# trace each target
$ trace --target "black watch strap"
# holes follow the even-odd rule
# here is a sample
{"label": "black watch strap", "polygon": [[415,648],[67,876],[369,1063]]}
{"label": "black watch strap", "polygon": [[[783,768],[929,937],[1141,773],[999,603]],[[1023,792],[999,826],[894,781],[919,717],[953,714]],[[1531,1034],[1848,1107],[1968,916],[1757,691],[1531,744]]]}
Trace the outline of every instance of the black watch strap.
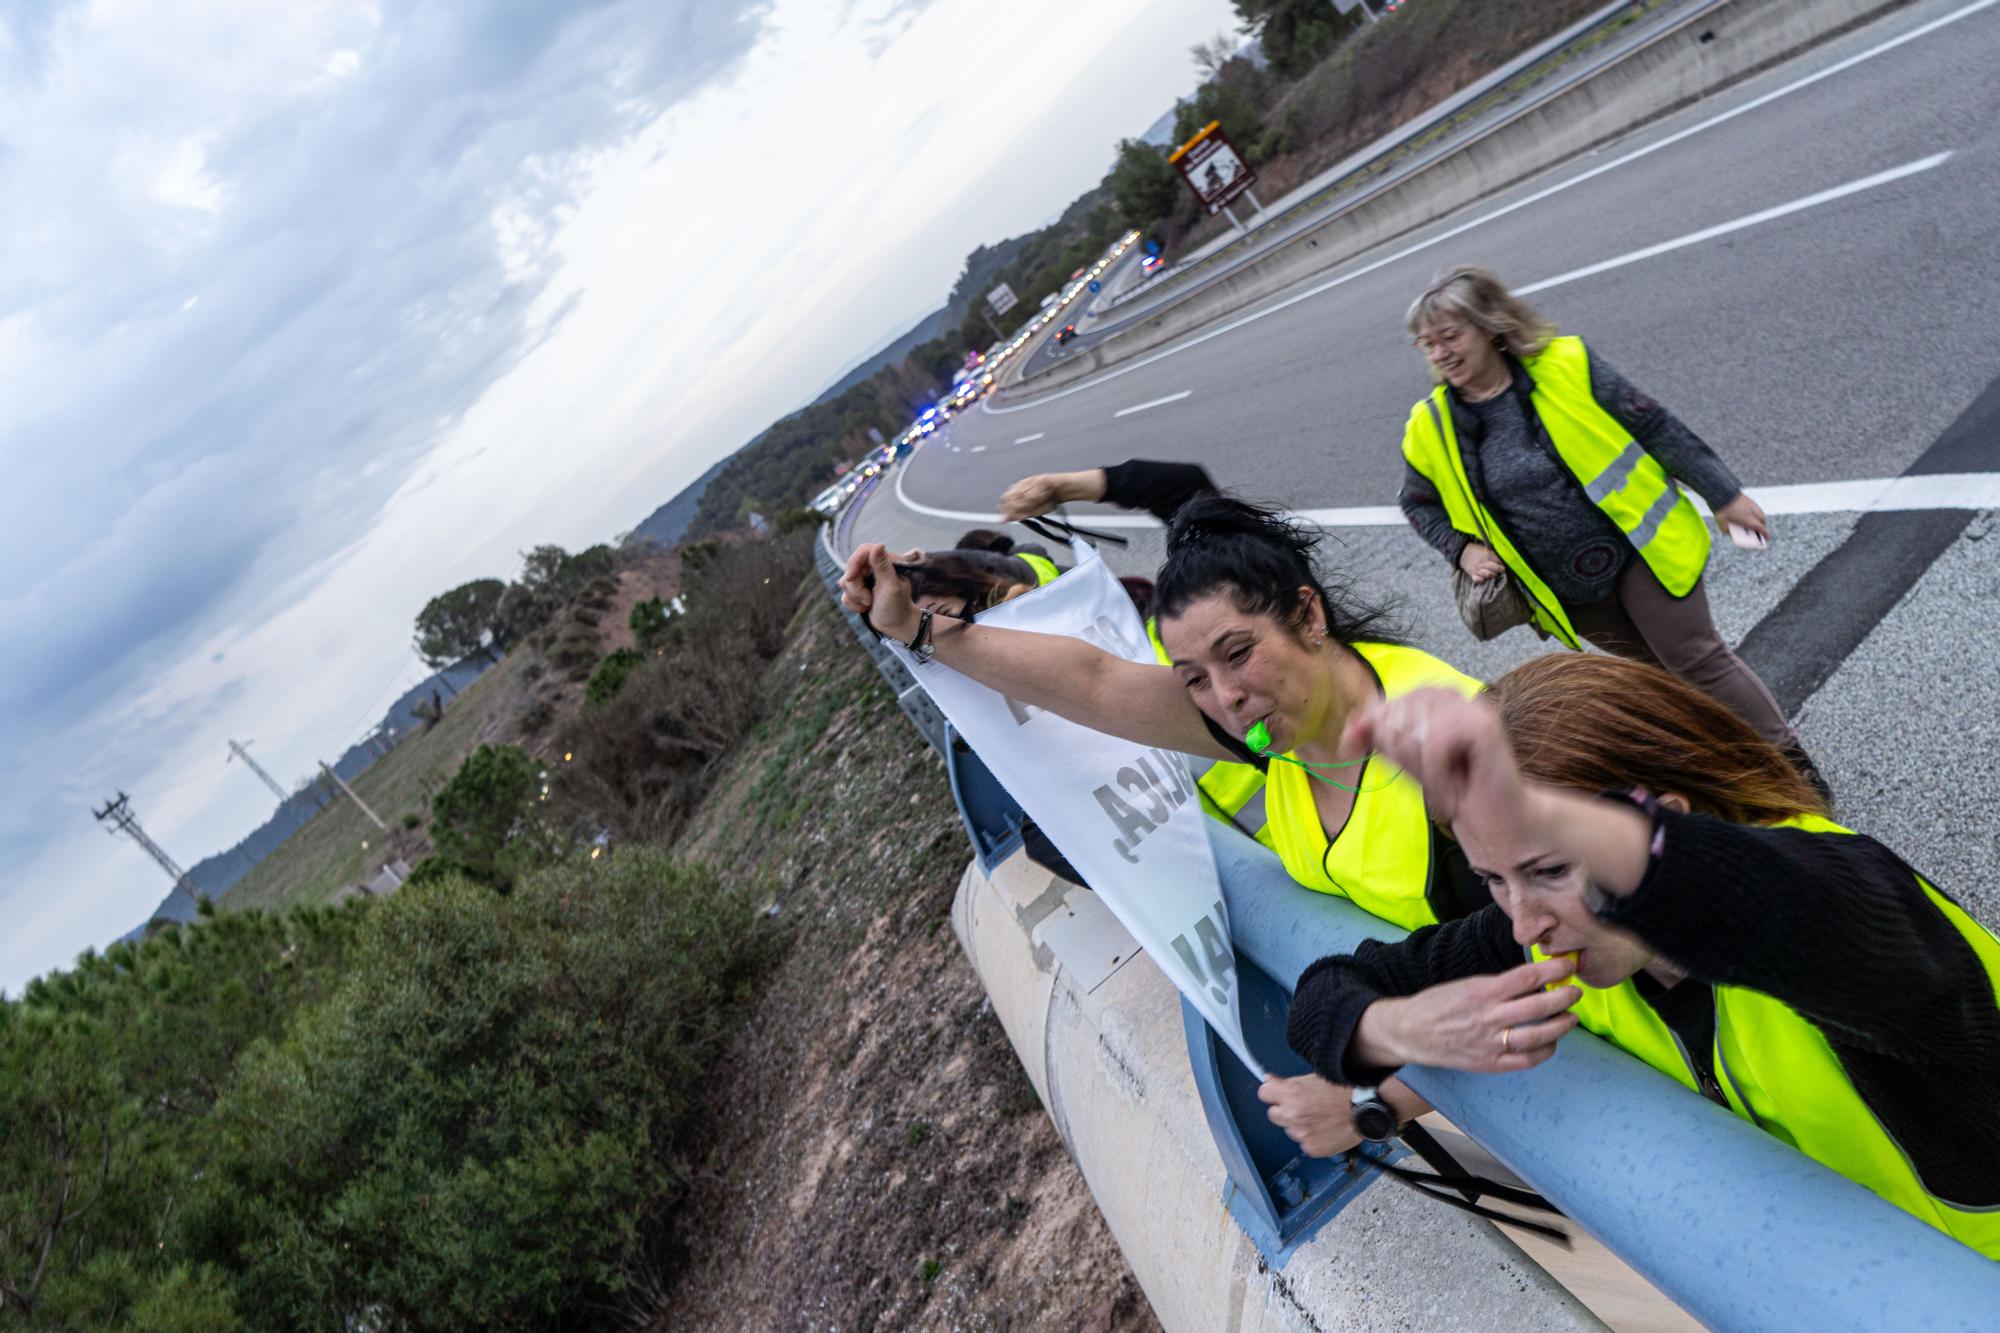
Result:
{"label": "black watch strap", "polygon": [[918,628],[912,638],[905,646],[920,662],[929,662],[934,652],[934,645],[932,641],[933,623],[933,611],[926,609],[921,611]]}

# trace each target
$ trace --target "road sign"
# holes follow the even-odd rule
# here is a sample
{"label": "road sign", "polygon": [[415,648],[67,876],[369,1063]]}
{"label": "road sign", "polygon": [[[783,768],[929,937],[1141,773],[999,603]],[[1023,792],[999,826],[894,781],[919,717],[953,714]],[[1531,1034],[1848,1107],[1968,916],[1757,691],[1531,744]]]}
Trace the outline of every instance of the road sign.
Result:
{"label": "road sign", "polygon": [[1009,284],[1003,282],[990,291],[986,298],[989,307],[994,315],[1003,315],[1017,304],[1017,298]]}
{"label": "road sign", "polygon": [[1255,175],[1221,130],[1219,121],[1212,121],[1171,155],[1169,159],[1212,216],[1254,185]]}
{"label": "road sign", "polygon": [[1092,293],[1098,293],[1101,289],[1101,281],[1094,279],[1088,283],[1088,290]]}

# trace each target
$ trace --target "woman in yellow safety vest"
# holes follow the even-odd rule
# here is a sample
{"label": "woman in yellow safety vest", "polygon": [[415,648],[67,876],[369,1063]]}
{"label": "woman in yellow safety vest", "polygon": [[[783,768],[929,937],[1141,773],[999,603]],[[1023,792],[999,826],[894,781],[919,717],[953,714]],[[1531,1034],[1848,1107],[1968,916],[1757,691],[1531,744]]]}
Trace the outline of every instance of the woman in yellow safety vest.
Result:
{"label": "woman in yellow safety vest", "polygon": [[1428,819],[1420,791],[1387,763],[1340,743],[1340,728],[1366,702],[1438,684],[1470,695],[1481,683],[1389,635],[1381,612],[1329,592],[1310,559],[1320,534],[1306,525],[1231,498],[1207,493],[1188,502],[1176,514],[1154,590],[1158,633],[1171,664],[1150,665],[1123,660],[1080,640],[965,623],[943,600],[913,597],[903,570],[881,545],[864,545],[851,556],[842,585],[844,602],[882,632],[1025,704],[1047,709],[1095,729],[1202,758],[1254,766],[1266,775],[1265,817],[1272,845],[1294,878],[1307,887],[1348,897],[1367,910],[1407,928],[1462,914],[1485,900],[1454,846]]}
{"label": "woman in yellow safety vest", "polygon": [[1434,810],[1446,817],[1496,901],[1476,915],[1315,963],[1298,980],[1287,1037],[1325,1078],[1363,1090],[1407,1062],[1491,1073],[1523,1069],[1549,1058],[1559,1037],[1578,1024],[1985,1255],[2000,1259],[2000,940],[1889,850],[1826,819],[1819,799],[1777,752],[1723,705],[1656,668],[1612,657],[1551,655],[1516,668],[1481,701],[1439,690],[1373,703],[1347,722],[1348,746],[1372,746],[1421,781]]}
{"label": "woman in yellow safety vest", "polygon": [[1608,652],[1660,665],[1734,708],[1824,792],[1824,784],[1770,690],[1718,635],[1702,583],[1710,547],[1709,527],[1680,487],[1695,489],[1713,507],[1717,524],[1752,546],[1769,542],[1767,517],[1714,452],[1675,417],[1634,387],[1578,338],[1564,335],[1484,269],[1462,266],[1446,270],[1409,307],[1406,324],[1438,383],[1410,412],[1401,444],[1406,466],[1399,502],[1414,530],[1475,582],[1511,575],[1540,631],[1575,649],[1586,639]]}

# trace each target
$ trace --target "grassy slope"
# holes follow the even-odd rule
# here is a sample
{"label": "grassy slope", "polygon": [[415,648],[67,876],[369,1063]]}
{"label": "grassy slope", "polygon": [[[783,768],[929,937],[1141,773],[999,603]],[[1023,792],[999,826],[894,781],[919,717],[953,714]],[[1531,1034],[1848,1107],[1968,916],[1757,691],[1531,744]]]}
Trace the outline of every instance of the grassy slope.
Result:
{"label": "grassy slope", "polygon": [[275,907],[324,902],[342,887],[365,879],[413,838],[401,828],[404,815],[414,813],[427,818],[427,796],[451,777],[511,697],[507,685],[529,654],[510,656],[449,701],[439,725],[404,742],[350,783],[356,792],[391,828],[386,838],[344,797],[324,810],[260,862],[221,900],[227,908]]}

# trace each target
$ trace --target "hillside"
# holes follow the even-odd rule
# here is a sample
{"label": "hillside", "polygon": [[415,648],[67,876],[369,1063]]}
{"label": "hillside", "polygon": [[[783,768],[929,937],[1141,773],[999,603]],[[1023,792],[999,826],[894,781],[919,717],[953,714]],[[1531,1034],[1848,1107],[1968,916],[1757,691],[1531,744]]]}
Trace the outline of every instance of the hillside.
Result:
{"label": "hillside", "polygon": [[[275,807],[270,817],[231,847],[213,854],[186,868],[189,880],[203,896],[219,899],[336,799],[336,795],[320,783],[303,787]],[[465,690],[492,665],[482,658],[458,663],[421,681],[391,704],[373,730],[400,743],[422,731],[425,722],[414,709],[429,702],[434,690],[446,694]],[[177,887],[164,898],[147,919],[122,938],[136,938],[154,921],[194,921],[198,904]],[[365,739],[348,748],[331,766],[340,777],[354,783],[383,756]],[[245,768],[239,781],[254,782],[258,779]]]}
{"label": "hillside", "polygon": [[950,313],[948,305],[933,311],[903,333],[861,358],[812,400],[815,405],[825,402],[868,378],[882,368],[904,360],[915,347],[936,337],[946,326]]}
{"label": "hillside", "polygon": [[673,498],[656,509],[626,534],[624,544],[628,546],[650,541],[664,547],[676,545],[683,539],[698,510],[701,500],[709,485],[729,462],[731,458],[724,458],[716,463]]}

